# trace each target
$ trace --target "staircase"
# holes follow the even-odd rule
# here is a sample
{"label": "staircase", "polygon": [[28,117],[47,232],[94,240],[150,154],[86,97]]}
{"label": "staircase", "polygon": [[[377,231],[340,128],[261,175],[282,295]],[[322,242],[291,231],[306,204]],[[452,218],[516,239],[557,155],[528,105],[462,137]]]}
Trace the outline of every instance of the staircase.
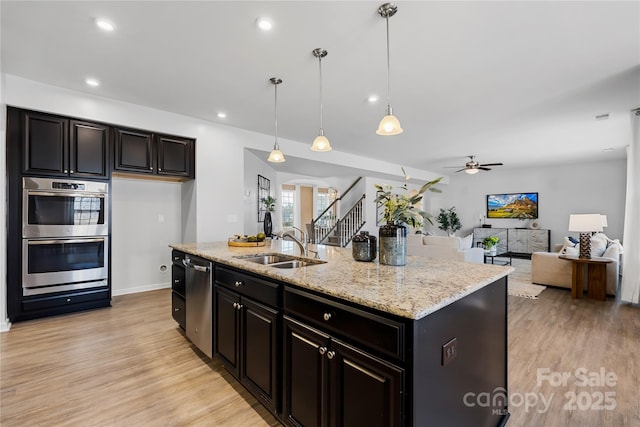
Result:
{"label": "staircase", "polygon": [[355,236],[365,223],[364,216],[364,204],[365,194],[362,195],[342,218],[336,218],[333,214],[334,206],[348,194],[363,177],[359,177],[344,193],[330,204],[310,225],[310,238],[313,243],[344,247],[348,245],[351,240]]}

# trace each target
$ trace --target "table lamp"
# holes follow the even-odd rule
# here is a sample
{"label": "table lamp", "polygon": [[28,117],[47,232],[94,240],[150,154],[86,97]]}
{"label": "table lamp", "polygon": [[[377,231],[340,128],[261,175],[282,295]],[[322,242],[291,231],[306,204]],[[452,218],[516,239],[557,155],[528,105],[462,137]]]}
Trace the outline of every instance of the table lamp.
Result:
{"label": "table lamp", "polygon": [[601,214],[572,214],[570,217],[568,231],[576,232],[580,232],[580,241],[579,258],[591,258],[590,249],[590,241],[591,233],[601,231],[603,230],[603,220]]}

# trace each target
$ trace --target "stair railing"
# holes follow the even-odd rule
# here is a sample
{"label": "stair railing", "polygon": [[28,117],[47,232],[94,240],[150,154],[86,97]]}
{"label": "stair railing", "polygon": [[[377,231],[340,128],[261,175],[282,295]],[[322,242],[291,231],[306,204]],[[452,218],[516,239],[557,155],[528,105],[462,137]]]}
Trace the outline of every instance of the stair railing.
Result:
{"label": "stair railing", "polygon": [[346,215],[337,222],[336,227],[337,233],[339,237],[339,243],[341,247],[346,247],[349,243],[366,222],[364,219],[364,203],[365,195],[363,194],[362,196],[347,213]]}
{"label": "stair railing", "polygon": [[337,198],[316,218],[311,223],[311,232],[309,237],[311,243],[322,243],[336,228],[338,221],[338,219],[334,213],[336,204],[345,197],[356,185],[363,177],[358,177],[350,186],[346,191]]}

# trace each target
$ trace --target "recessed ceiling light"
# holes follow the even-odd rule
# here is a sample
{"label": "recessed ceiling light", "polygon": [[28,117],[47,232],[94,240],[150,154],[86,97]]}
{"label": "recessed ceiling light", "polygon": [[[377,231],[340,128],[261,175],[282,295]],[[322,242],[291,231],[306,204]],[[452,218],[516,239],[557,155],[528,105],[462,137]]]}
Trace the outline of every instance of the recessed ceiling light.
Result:
{"label": "recessed ceiling light", "polygon": [[270,31],[273,27],[273,22],[270,18],[264,17],[260,17],[256,19],[256,24],[261,30],[266,31]]}
{"label": "recessed ceiling light", "polygon": [[614,148],[608,147],[610,148],[605,148],[601,151],[607,152],[611,152],[614,151]]}
{"label": "recessed ceiling light", "polygon": [[99,28],[105,31],[110,32],[115,30],[115,28],[114,24],[110,21],[103,18],[96,18],[95,23]]}
{"label": "recessed ceiling light", "polygon": [[88,86],[94,87],[98,87],[100,84],[100,83],[97,79],[93,78],[87,78],[86,77],[85,82]]}
{"label": "recessed ceiling light", "polygon": [[375,103],[379,100],[379,96],[377,95],[370,95],[367,99],[368,102],[371,103]]}
{"label": "recessed ceiling light", "polygon": [[597,120],[606,120],[610,118],[610,113],[603,113],[605,114],[596,115],[593,117]]}
{"label": "recessed ceiling light", "polygon": [[217,117],[220,118],[224,119],[225,118],[227,117],[226,113],[222,112],[218,112],[220,113],[217,113]]}

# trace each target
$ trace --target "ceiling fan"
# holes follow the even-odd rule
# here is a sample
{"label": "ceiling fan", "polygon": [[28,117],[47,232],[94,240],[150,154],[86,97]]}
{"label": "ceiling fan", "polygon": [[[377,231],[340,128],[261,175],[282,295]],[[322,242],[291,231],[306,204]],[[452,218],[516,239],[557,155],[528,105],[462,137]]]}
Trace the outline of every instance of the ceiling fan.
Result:
{"label": "ceiling fan", "polygon": [[464,171],[469,174],[475,174],[480,170],[484,170],[488,171],[492,169],[487,166],[502,166],[504,163],[491,163],[481,164],[475,160],[475,156],[473,155],[466,156],[470,159],[464,166],[458,166],[446,167],[449,168],[463,168],[454,172]]}

